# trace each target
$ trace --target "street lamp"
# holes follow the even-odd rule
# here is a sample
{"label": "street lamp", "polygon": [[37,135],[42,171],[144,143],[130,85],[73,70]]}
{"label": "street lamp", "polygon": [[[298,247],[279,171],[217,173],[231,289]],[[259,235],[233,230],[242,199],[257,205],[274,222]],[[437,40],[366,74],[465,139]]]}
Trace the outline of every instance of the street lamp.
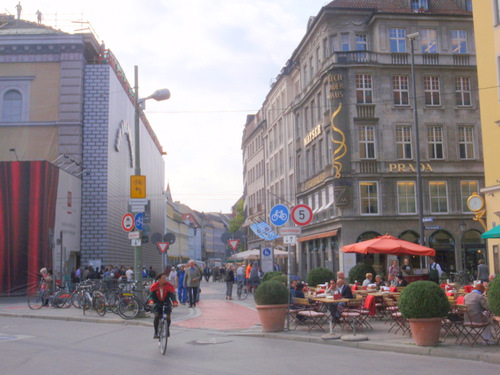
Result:
{"label": "street lamp", "polygon": [[[151,99],[158,101],[166,100],[170,98],[170,91],[167,89],[161,89],[156,91],[148,97],[139,99],[138,86],[138,66],[134,66],[135,85],[134,89],[135,97],[134,95],[135,117],[134,129],[135,135],[135,168],[134,172],[136,176],[141,175],[140,160],[140,114],[143,109],[143,104],[146,100]],[[137,283],[137,294],[142,302],[142,285],[142,246],[140,245],[134,247],[134,278]]]}
{"label": "street lamp", "polygon": [[408,34],[407,37],[410,41],[411,63],[412,85],[413,90],[414,112],[416,155],[416,165],[417,187],[417,199],[418,215],[420,236],[419,241],[420,245],[425,246],[425,230],[423,220],[423,200],[422,181],[420,161],[419,129],[418,122],[417,103],[415,71],[414,50],[414,40],[419,37],[419,33],[417,31],[416,33]]}
{"label": "street lamp", "polygon": [[466,269],[466,250],[464,244],[464,236],[467,229],[467,227],[466,223],[462,220],[459,226],[462,235],[461,238],[462,258],[462,270],[465,271]]}

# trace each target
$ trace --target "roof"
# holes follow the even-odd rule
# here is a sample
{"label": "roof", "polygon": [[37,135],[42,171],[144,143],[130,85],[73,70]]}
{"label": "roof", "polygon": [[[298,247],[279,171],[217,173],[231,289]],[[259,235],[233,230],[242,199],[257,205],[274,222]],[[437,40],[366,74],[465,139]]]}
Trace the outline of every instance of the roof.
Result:
{"label": "roof", "polygon": [[[420,12],[415,12],[408,6],[406,1],[402,0],[334,0],[324,7],[327,8],[356,9],[364,9],[382,13],[413,14]],[[471,16],[473,12],[469,12],[459,7],[454,0],[429,0],[429,9],[420,13],[422,14],[445,15],[466,15]]]}
{"label": "roof", "polygon": [[0,14],[0,35],[44,35],[42,36],[51,35],[69,35],[64,32],[45,25],[20,19],[18,21],[15,17],[10,15]]}

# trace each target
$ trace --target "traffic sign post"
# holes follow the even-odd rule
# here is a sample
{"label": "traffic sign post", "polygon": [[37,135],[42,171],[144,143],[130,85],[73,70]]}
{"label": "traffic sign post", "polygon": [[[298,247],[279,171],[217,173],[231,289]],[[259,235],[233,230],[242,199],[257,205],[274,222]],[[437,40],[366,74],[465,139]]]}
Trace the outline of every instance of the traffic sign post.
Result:
{"label": "traffic sign post", "polygon": [[169,244],[168,242],[158,242],[157,245],[161,252],[164,253],[168,250]]}
{"label": "traffic sign post", "polygon": [[270,212],[269,216],[272,224],[276,226],[281,226],[285,225],[288,221],[290,213],[289,214],[289,209],[285,205],[279,204],[273,207]]}
{"label": "traffic sign post", "polygon": [[146,198],[146,176],[140,175],[131,175],[130,178],[130,198]]}
{"label": "traffic sign post", "polygon": [[283,242],[284,244],[291,245],[296,244],[296,236],[294,235],[287,235],[283,236]]}
{"label": "traffic sign post", "polygon": [[128,213],[124,215],[121,222],[122,227],[124,231],[128,232],[132,231],[135,225],[135,222],[134,217],[132,214]]}
{"label": "traffic sign post", "polygon": [[229,240],[228,243],[231,247],[233,250],[234,252],[238,246],[240,242],[239,238],[234,240]]}
{"label": "traffic sign post", "polygon": [[144,214],[141,212],[140,212],[136,214],[134,218],[135,222],[135,228],[140,231],[144,230],[143,229],[143,222]]}
{"label": "traffic sign post", "polygon": [[293,208],[291,215],[293,221],[298,225],[303,226],[308,224],[312,221],[313,217],[313,213],[311,208],[308,206],[303,204],[299,204]]}

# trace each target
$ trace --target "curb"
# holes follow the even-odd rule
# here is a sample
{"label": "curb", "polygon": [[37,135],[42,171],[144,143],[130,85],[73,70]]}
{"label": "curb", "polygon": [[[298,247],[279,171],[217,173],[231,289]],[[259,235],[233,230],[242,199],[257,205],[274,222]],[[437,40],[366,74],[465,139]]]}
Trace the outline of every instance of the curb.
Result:
{"label": "curb", "polygon": [[49,316],[43,315],[38,316],[36,315],[25,314],[7,313],[1,312],[0,316],[10,317],[25,318],[39,319],[54,320],[71,321],[82,322],[96,323],[119,324],[129,325],[146,326],[151,327],[153,326],[152,322],[145,322],[133,320],[115,319],[110,319],[106,320],[98,318],[70,317]]}

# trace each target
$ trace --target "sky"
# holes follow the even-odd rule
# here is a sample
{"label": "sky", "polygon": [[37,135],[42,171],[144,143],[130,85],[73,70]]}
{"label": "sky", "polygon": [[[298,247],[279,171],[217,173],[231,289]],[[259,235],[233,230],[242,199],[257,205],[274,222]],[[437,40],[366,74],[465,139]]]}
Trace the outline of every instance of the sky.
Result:
{"label": "sky", "polygon": [[[104,42],[117,58],[129,81],[133,85],[135,64],[139,70],[139,96],[145,97],[162,88],[169,88],[172,98],[163,102],[147,101],[146,114],[165,151],[166,181],[170,186],[172,198],[198,211],[228,213],[243,193],[243,171],[241,141],[247,115],[257,113],[270,89],[270,83],[279,73],[305,34],[309,16],[316,16],[328,0],[124,0],[120,1],[74,0],[21,0],[22,10],[21,19],[35,21],[38,8],[42,13],[44,24],[70,32],[91,27],[99,40]],[[6,8],[0,11],[16,14],[17,0],[3,3]]]}

